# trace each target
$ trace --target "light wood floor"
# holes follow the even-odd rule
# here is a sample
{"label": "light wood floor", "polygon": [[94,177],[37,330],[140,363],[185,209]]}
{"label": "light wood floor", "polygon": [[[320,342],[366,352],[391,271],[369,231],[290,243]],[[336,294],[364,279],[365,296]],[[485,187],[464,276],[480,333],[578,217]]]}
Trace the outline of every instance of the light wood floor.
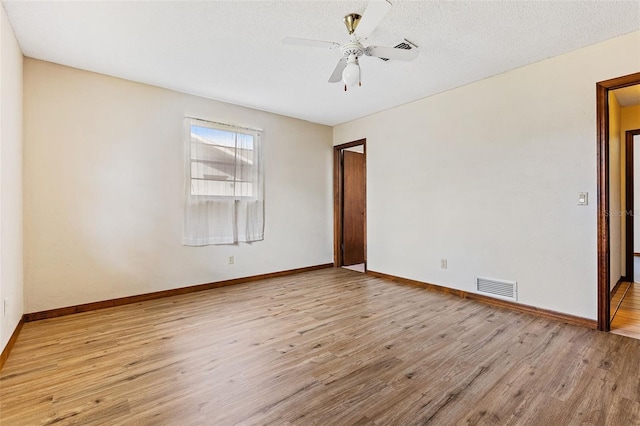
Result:
{"label": "light wood floor", "polygon": [[[613,319],[611,323],[611,332],[617,334],[631,337],[640,340],[640,284],[634,283],[623,283],[612,299],[612,304],[611,304]],[[617,311],[613,311],[616,306],[619,306]]]}
{"label": "light wood floor", "polygon": [[269,425],[352,425],[475,424],[498,425],[640,425],[640,341],[492,307],[464,299],[397,284],[343,269],[323,270],[25,324],[0,377],[0,425]]}

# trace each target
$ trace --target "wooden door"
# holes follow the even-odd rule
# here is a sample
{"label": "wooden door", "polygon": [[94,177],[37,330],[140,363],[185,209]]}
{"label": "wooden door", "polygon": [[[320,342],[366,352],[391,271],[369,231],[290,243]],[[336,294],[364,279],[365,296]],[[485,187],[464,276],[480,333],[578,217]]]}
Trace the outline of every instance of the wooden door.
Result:
{"label": "wooden door", "polygon": [[342,237],[343,247],[343,265],[350,265],[364,263],[365,257],[365,155],[361,153],[344,150],[343,153],[343,233]]}

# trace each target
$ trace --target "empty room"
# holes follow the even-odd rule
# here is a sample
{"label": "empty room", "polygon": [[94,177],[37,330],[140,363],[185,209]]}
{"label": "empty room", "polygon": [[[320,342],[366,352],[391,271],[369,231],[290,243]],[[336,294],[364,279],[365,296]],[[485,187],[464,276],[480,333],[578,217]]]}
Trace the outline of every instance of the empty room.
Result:
{"label": "empty room", "polygon": [[640,425],[640,291],[640,251],[634,223],[640,136],[640,1],[291,1],[0,1],[0,425],[579,425]]}

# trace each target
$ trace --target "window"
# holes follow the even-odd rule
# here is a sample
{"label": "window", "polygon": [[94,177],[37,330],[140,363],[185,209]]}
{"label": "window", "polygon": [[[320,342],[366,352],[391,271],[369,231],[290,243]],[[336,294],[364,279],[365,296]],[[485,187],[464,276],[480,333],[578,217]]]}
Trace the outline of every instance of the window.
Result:
{"label": "window", "polygon": [[185,192],[185,208],[183,245],[198,246],[213,244],[229,244],[262,240],[264,233],[264,174],[262,160],[261,131],[190,118],[185,119],[186,138],[185,145],[185,175],[186,179]]}
{"label": "window", "polygon": [[196,196],[221,197],[237,199],[255,197],[260,171],[257,162],[257,149],[256,132],[236,128],[229,126],[222,126],[200,120],[191,119],[189,124],[190,190],[191,195]]}

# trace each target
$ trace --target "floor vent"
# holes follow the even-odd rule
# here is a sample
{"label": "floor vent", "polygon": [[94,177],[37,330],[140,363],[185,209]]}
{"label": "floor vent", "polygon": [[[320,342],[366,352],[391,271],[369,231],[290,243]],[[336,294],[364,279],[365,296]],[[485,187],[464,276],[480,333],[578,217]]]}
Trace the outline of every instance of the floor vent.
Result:
{"label": "floor vent", "polygon": [[516,301],[517,299],[517,282],[513,281],[500,280],[480,277],[476,277],[476,289],[478,292],[487,294],[496,297]]}
{"label": "floor vent", "polygon": [[[409,44],[405,42],[402,42],[397,45],[393,47],[395,48],[409,50],[413,49],[411,48],[413,47]],[[378,58],[384,61],[388,61],[390,59],[386,58]]]}

